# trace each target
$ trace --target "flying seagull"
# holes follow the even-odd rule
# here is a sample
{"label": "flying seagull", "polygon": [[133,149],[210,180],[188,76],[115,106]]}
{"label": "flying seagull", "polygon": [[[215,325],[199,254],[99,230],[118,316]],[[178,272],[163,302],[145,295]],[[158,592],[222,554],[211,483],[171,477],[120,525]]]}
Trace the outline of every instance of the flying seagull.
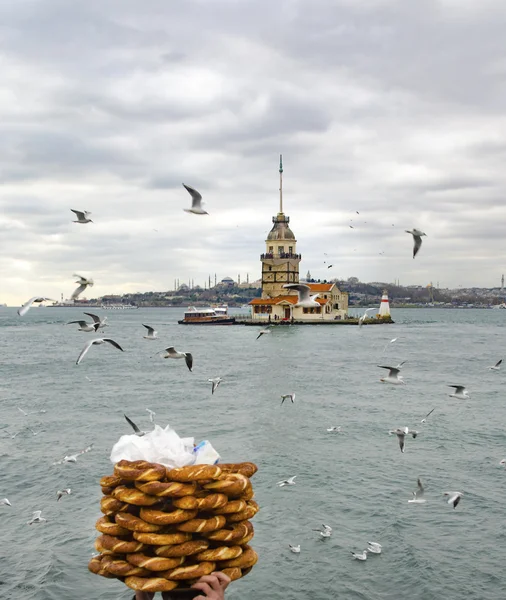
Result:
{"label": "flying seagull", "polygon": [[76,361],[76,365],[80,364],[86,354],[93,345],[100,345],[106,343],[108,343],[124,353],[124,351],[118,343],[113,340],[109,338],[98,338],[88,342],[83,349],[79,355]]}
{"label": "flying seagull", "polygon": [[395,367],[385,366],[379,366],[379,368],[389,369],[389,374],[385,377],[380,379],[381,382],[399,385],[400,384],[405,384],[401,375],[399,375],[400,369]]}
{"label": "flying seagull", "polygon": [[165,352],[163,358],[167,359],[171,358],[172,359],[180,359],[184,358],[187,366],[190,372],[192,371],[193,357],[191,353],[187,352],[182,352],[176,351],[174,347],[169,347],[157,353],[158,354]]}
{"label": "flying seagull", "polygon": [[5,505],[12,506],[10,502],[7,498],[4,498],[0,500],[0,505]]}
{"label": "flying seagull", "polygon": [[143,336],[144,339],[154,340],[157,339],[157,331],[153,328],[150,326],[143,324],[142,323],[143,327],[144,327],[148,330],[147,335]]}
{"label": "flying seagull", "polygon": [[130,424],[134,431],[136,436],[141,437],[143,436],[147,433],[145,432],[140,430],[136,424],[130,419],[125,415],[124,416],[125,418],[129,424]]}
{"label": "flying seagull", "polygon": [[413,498],[409,500],[408,499],[408,503],[426,503],[426,501],[424,497],[424,487],[419,477],[417,480],[417,484],[418,488],[417,490],[412,492]]}
{"label": "flying seagull", "polygon": [[31,524],[37,523],[46,522],[46,519],[42,517],[41,516],[42,511],[39,510],[34,512],[31,520],[26,523],[29,525],[33,525]]}
{"label": "flying seagull", "polygon": [[287,394],[281,395],[281,405],[283,404],[286,399],[288,399],[293,403],[294,403],[295,395],[295,393],[290,393],[292,394]]}
{"label": "flying seagull", "polygon": [[403,428],[398,428],[389,431],[389,435],[396,434],[398,439],[401,452],[404,453],[405,441],[405,435],[411,435],[415,439],[419,433],[417,431],[411,430],[407,427],[401,427]]}
{"label": "flying seagull", "polygon": [[79,456],[92,450],[94,444],[90,445],[84,449],[72,455],[65,455],[61,460],[54,463],[52,464],[54,465],[73,462],[72,463],[78,462],[77,461],[78,456]]}
{"label": "flying seagull", "polygon": [[295,481],[293,480],[298,476],[294,476],[287,479],[288,480],[284,480],[277,482],[277,484],[280,488],[281,487],[289,485],[296,485]]}
{"label": "flying seagull", "polygon": [[414,227],[412,231],[408,230],[404,230],[408,233],[412,234],[414,242],[413,255],[413,259],[414,259],[418,252],[422,244],[422,240],[421,237],[426,235],[425,233],[415,228]]}
{"label": "flying seagull", "polygon": [[96,330],[102,329],[104,327],[108,326],[106,323],[107,317],[103,317],[102,319],[98,316],[94,314],[84,312],[84,314],[91,317],[97,326]]}
{"label": "flying seagull", "polygon": [[455,388],[455,392],[451,394],[449,394],[450,397],[454,397],[460,399],[465,399],[469,398],[469,394],[465,386],[459,385],[448,385],[448,387]]}
{"label": "flying seagull", "polygon": [[33,304],[38,303],[42,303],[48,301],[55,301],[51,299],[46,297],[42,297],[36,296],[37,297],[33,297],[20,307],[17,312],[19,316],[23,316],[29,311]]}
{"label": "flying seagull", "polygon": [[385,345],[383,351],[384,354],[388,346],[398,340],[396,339],[398,338],[394,338],[392,339],[388,342]]}
{"label": "flying seagull", "polygon": [[72,209],[69,209],[76,214],[77,220],[72,222],[76,223],[85,224],[86,224],[93,221],[87,217],[92,213],[88,211],[80,211]]}
{"label": "flying seagull", "polygon": [[421,423],[426,423],[427,418],[432,414],[433,411],[434,413],[435,408],[433,408],[421,421]]}
{"label": "flying seagull", "polygon": [[376,542],[372,542],[368,541],[368,547],[367,552],[370,553],[376,554],[380,554],[382,550],[382,545]]}
{"label": "flying seagull", "polygon": [[320,307],[320,304],[316,300],[319,294],[310,295],[310,286],[303,284],[297,284],[287,284],[283,285],[283,288],[296,290],[298,293],[298,302],[293,306],[298,307],[308,308],[315,307]]}
{"label": "flying seagull", "polygon": [[368,312],[378,310],[375,308],[370,308],[366,309],[363,315],[359,318],[358,323],[359,327],[361,327],[362,326],[364,321],[367,317],[367,314]]}
{"label": "flying seagull", "polygon": [[213,379],[207,379],[209,380],[207,381],[212,383],[212,395],[220,384],[222,380],[220,377],[217,377]]}
{"label": "flying seagull", "polygon": [[208,214],[202,207],[202,196],[198,191],[191,187],[183,183],[184,188],[190,193],[192,200],[192,207],[189,209],[182,209],[186,212],[201,215]]}
{"label": "flying seagull", "polygon": [[261,330],[258,335],[256,339],[258,340],[262,335],[266,334],[270,334],[271,332],[272,331],[268,328],[264,328],[266,329]]}
{"label": "flying seagull", "polygon": [[489,368],[490,370],[494,370],[496,371],[500,370],[503,360],[502,359],[498,361],[494,366],[490,366]]}
{"label": "flying seagull", "polygon": [[91,324],[83,320],[75,320],[77,321],[68,322],[67,325],[70,324],[79,324],[79,328],[78,329],[79,331],[88,332],[96,332],[98,329],[99,324],[95,322]]}
{"label": "flying seagull", "polygon": [[452,504],[454,509],[456,508],[459,503],[461,498],[463,497],[463,493],[454,491],[449,491],[451,492],[444,492],[443,496],[448,496],[448,504]]}
{"label": "flying seagull", "polygon": [[78,274],[73,273],[73,276],[79,278],[75,283],[79,283],[79,287],[73,292],[71,296],[71,300],[76,300],[81,293],[89,286],[92,287],[94,283],[93,279],[84,277]]}
{"label": "flying seagull", "polygon": [[290,544],[288,545],[291,551],[291,552],[296,553],[300,553],[300,545],[294,546]]}
{"label": "flying seagull", "polygon": [[147,410],[149,414],[149,418],[152,423],[154,423],[154,418],[156,415],[156,413],[148,408],[146,408],[146,412]]}
{"label": "flying seagull", "polygon": [[67,489],[57,491],[57,501],[59,501],[63,496],[64,495],[70,495],[71,493],[71,488],[65,488]]}
{"label": "flying seagull", "polygon": [[352,551],[351,553],[354,559],[362,561],[364,561],[368,558],[367,557],[368,550],[365,550],[361,553],[356,553]]}

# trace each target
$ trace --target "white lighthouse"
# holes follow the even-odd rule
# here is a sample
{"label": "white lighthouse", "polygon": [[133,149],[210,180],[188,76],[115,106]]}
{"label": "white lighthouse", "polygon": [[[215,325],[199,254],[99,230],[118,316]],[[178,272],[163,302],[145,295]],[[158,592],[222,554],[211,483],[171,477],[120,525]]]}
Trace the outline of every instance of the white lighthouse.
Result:
{"label": "white lighthouse", "polygon": [[387,290],[384,290],[383,293],[381,300],[379,312],[379,317],[382,318],[390,318],[390,311],[388,295]]}

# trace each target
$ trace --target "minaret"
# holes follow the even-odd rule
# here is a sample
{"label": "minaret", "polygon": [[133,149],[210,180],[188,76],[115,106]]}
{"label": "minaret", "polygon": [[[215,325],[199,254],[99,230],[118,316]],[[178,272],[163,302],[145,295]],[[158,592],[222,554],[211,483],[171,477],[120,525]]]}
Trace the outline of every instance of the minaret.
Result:
{"label": "minaret", "polygon": [[282,178],[283,172],[282,155],[280,155],[279,172],[279,211],[276,217],[272,218],[273,226],[266,239],[266,253],[261,255],[262,269],[262,299],[282,295],[297,294],[283,288],[286,283],[299,283],[299,265],[301,257],[296,251],[296,239],[289,226],[289,218],[283,213],[283,201]]}

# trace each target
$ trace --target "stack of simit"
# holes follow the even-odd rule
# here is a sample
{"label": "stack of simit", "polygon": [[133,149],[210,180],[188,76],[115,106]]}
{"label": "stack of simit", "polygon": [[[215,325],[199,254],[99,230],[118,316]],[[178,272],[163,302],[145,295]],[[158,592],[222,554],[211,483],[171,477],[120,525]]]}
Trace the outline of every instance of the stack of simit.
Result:
{"label": "stack of simit", "polygon": [[103,477],[100,482],[104,496],[101,500],[101,510],[104,515],[96,522],[96,529],[102,534],[94,544],[99,554],[91,559],[88,570],[105,577],[121,579],[131,589],[150,592],[170,591],[176,588],[189,587],[202,576],[220,570],[234,580],[245,576],[257,561],[257,554],[249,545],[254,533],[250,519],[260,510],[253,498],[254,494],[250,478],[258,469],[253,463],[209,465],[196,465],[170,469],[155,463],[122,460],[114,466],[114,475]]}

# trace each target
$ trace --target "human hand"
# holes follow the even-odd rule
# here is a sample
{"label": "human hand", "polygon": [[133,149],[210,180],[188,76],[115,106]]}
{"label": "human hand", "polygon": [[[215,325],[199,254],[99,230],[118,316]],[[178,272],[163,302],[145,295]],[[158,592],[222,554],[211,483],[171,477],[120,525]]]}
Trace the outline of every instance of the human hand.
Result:
{"label": "human hand", "polygon": [[197,589],[203,592],[204,595],[195,596],[194,600],[224,600],[225,596],[224,593],[231,580],[228,576],[221,572],[214,572],[210,575],[201,577],[192,587],[193,589]]}

